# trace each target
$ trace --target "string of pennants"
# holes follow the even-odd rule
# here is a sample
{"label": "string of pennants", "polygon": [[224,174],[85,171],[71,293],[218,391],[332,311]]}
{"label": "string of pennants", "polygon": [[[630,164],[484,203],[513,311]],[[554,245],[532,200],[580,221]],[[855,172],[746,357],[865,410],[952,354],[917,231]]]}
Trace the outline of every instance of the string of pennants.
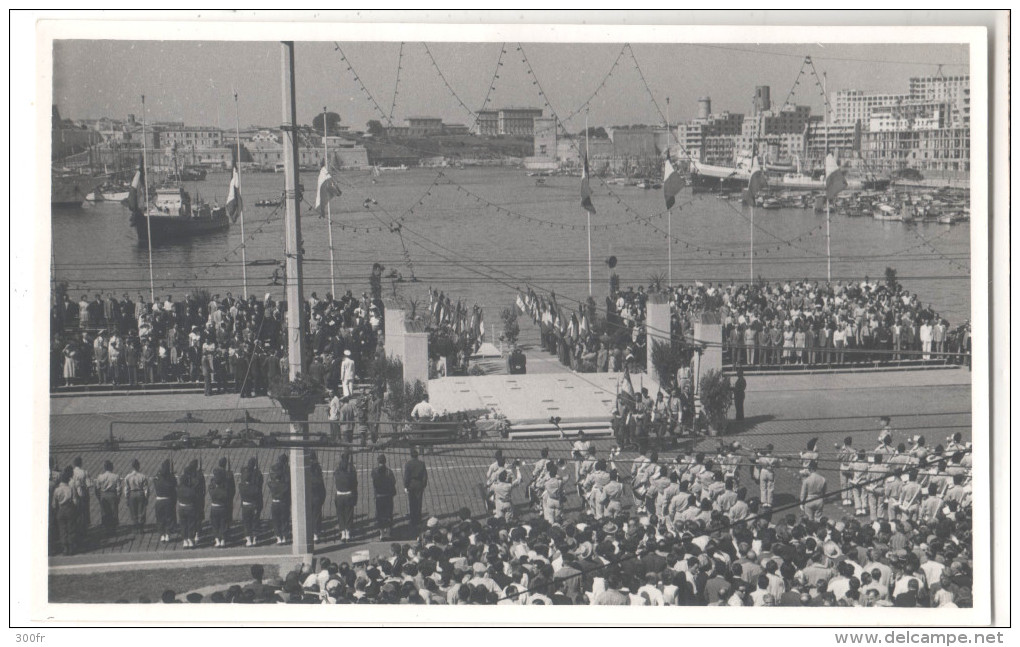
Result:
{"label": "string of pennants", "polygon": [[591,103],[607,85],[609,79],[618,66],[628,46],[626,43],[621,49],[613,63],[592,94],[578,107],[574,110],[564,119],[564,123],[568,122],[588,108]]}
{"label": "string of pennants", "polygon": [[[916,228],[911,227],[909,229],[913,235],[919,239],[923,245],[929,248],[937,256],[942,260],[948,263],[954,267],[968,274],[970,273],[970,268],[947,256],[927,239],[917,233]],[[944,232],[941,236],[949,232]]]}
{"label": "string of pennants", "polygon": [[392,126],[392,122],[385,112],[365,85],[360,76],[354,68],[352,62],[346,56],[338,42],[334,42],[335,49],[340,55],[341,60],[346,66],[347,71],[351,72],[354,79],[362,92],[371,103],[382,119]]}
{"label": "string of pennants", "polygon": [[392,120],[396,105],[402,68],[403,55],[405,42],[401,42],[399,48],[398,55],[397,70],[391,105],[388,117],[388,121],[392,124]]}

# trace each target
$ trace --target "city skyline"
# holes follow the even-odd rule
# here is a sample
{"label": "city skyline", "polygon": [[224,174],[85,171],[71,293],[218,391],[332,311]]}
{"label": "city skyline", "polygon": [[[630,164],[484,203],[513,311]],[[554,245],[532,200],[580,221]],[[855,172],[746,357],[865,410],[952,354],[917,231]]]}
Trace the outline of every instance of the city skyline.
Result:
{"label": "city skyline", "polygon": [[[872,92],[906,92],[910,77],[935,75],[941,62],[945,76],[968,74],[966,45],[950,45],[690,44],[580,44],[524,43],[525,63],[515,43],[403,43],[372,43],[346,42],[339,45],[353,67],[350,71],[333,43],[298,42],[297,47],[298,119],[308,124],[323,107],[340,114],[343,124],[360,131],[370,119],[400,124],[409,116],[427,115],[470,126],[479,107],[525,106],[544,108],[546,116],[559,116],[571,132],[584,129],[585,103],[590,100],[587,118],[592,125],[663,124],[659,111],[668,111],[672,125],[695,117],[698,97],[711,96],[713,112],[750,112],[755,85],[770,85],[774,104],[780,106],[789,95],[791,103],[811,106],[813,114],[823,114],[822,96],[809,70],[794,87],[805,56],[812,55],[818,75],[826,74],[829,93],[846,88]],[[90,41],[55,41],[53,103],[70,119],[125,118],[131,113],[141,118],[141,94],[146,94],[147,121],[173,121],[231,129],[234,125],[233,93],[237,91],[239,125],[275,126],[279,121],[278,44],[274,42]],[[394,102],[398,57],[400,61],[399,84]],[[501,47],[506,51],[493,81]],[[656,100],[649,97],[642,74]],[[463,65],[464,60],[480,61],[477,65]],[[355,71],[373,99],[360,86]]]}

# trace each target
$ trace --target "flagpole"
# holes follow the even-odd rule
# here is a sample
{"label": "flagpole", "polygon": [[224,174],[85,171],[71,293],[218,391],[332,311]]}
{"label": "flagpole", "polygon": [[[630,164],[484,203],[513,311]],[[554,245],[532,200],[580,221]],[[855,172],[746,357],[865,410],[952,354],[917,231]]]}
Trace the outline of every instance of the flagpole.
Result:
{"label": "flagpole", "polygon": [[751,283],[754,284],[754,271],[753,267],[754,255],[754,219],[755,209],[754,200],[752,198],[750,208],[751,217],[750,224],[751,222],[750,243],[750,273]]}
{"label": "flagpole", "polygon": [[[591,236],[591,210],[585,209],[587,216],[588,259],[588,274],[589,296],[593,296],[592,277],[592,269]],[[588,159],[590,150],[589,142],[588,123],[588,116],[589,112],[586,106],[585,132],[586,144],[585,158]]]}
{"label": "flagpole", "polygon": [[[326,205],[328,236],[328,240],[330,255],[330,269],[331,291],[335,299],[336,298],[335,279],[335,268],[334,248],[331,221],[331,214],[330,201],[327,200]],[[323,140],[324,148],[324,164],[328,170],[328,142],[327,144],[328,130],[326,112],[326,108],[324,105],[323,112],[323,118],[324,136]]]}
{"label": "flagpole", "polygon": [[[667,245],[668,251],[667,255],[668,261],[668,273],[667,281],[670,288],[672,287],[672,256],[671,252],[672,248],[671,223],[671,209],[667,209]],[[669,105],[670,101],[669,97],[666,97],[666,130],[667,160],[669,157],[669,144],[670,132]],[[662,181],[665,183],[667,178],[665,176]]]}
{"label": "flagpole", "polygon": [[146,120],[145,94],[141,95],[142,109],[142,119],[143,165],[144,205],[143,203],[142,213],[146,220],[148,259],[148,265],[150,284],[150,299],[155,304],[152,256],[151,221],[148,212],[149,201],[147,189],[148,185],[147,169]]}
{"label": "flagpole", "polygon": [[[826,187],[826,234],[827,256],[827,281],[831,284],[831,247],[830,224],[830,201],[828,195],[828,187]],[[828,155],[828,132],[829,116],[827,90],[827,72],[823,72],[823,109],[825,113],[825,142],[824,159],[827,163]]]}
{"label": "flagpole", "polygon": [[[243,198],[239,205],[240,211],[241,243],[242,276],[243,286],[243,296],[246,301],[248,298],[246,272],[246,241],[244,229]],[[236,160],[236,166],[238,177],[237,192],[239,197],[241,194],[241,159],[239,130],[238,94],[234,90],[235,112]]]}

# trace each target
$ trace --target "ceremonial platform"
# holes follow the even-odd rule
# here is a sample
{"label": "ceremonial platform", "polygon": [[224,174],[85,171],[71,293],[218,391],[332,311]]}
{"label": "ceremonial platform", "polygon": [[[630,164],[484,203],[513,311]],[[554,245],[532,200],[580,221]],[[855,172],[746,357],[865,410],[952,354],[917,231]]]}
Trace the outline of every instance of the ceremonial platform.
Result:
{"label": "ceremonial platform", "polygon": [[[610,433],[610,420],[616,397],[623,384],[623,373],[589,373],[557,372],[538,374],[467,376],[448,377],[430,380],[428,386],[431,404],[438,411],[461,411],[486,409],[505,417],[511,424],[510,438],[559,435],[560,429],[568,436],[583,428],[587,434],[601,435]],[[631,377],[635,391],[645,387],[653,394],[658,390],[658,385],[651,381],[647,375],[639,374]],[[558,427],[548,421],[553,417],[561,418]]]}

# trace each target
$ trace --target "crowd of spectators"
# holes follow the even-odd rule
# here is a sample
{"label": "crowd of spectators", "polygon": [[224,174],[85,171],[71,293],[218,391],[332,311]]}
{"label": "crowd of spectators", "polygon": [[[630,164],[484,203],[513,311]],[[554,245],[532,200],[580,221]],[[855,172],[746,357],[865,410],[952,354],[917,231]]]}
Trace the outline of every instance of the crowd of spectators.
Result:
{"label": "crowd of spectators", "polygon": [[[85,294],[77,304],[64,291],[56,299],[51,311],[51,383],[53,387],[86,384],[129,385],[204,381],[207,395],[215,391],[233,390],[243,396],[264,395],[274,377],[287,372],[286,345],[286,304],[273,299],[269,292],[263,298],[189,294],[176,302],[171,294],[150,304],[140,294],[135,302],[125,293],[119,301],[113,294],[96,294],[91,302]],[[375,352],[382,325],[382,303],[363,294],[359,300],[349,291],[337,301],[329,294],[322,300],[313,292],[303,305],[307,328],[307,365],[321,370],[325,385],[340,387],[340,366],[347,352],[361,371]]]}
{"label": "crowd of spectators", "polygon": [[532,290],[517,295],[516,306],[540,328],[542,350],[555,354],[563,365],[577,372],[636,372],[644,370],[647,350],[644,324],[645,320],[647,296],[642,286],[635,291],[632,287],[623,291],[614,291],[606,300],[604,309],[600,312],[591,298],[575,312],[559,304],[554,293],[548,298],[538,295]]}
{"label": "crowd of spectators", "polygon": [[952,330],[947,320],[895,281],[877,282],[866,277],[863,281],[827,283],[804,281],[742,283],[725,286],[698,283],[674,288],[670,293],[675,326],[688,335],[693,331],[693,317],[705,309],[718,309],[722,318],[724,363],[738,365],[823,364],[851,364],[933,358],[954,363],[962,363],[961,359],[940,353],[970,353],[970,330],[967,324]]}
{"label": "crowd of spectators", "polygon": [[[309,568],[299,567],[267,583],[255,572],[253,584],[218,591],[202,601],[243,603],[513,605],[765,606],[943,608],[973,605],[972,521],[969,450],[957,437],[931,450],[918,438],[892,449],[886,436],[875,451],[845,455],[850,486],[826,491],[814,457],[803,452],[794,466],[803,477],[800,502],[774,507],[746,490],[747,471],[779,470],[777,459],[764,452],[743,458],[735,445],[721,445],[717,457],[683,451],[671,460],[653,453],[624,462],[615,450],[602,458],[581,438],[574,448],[584,455],[572,472],[563,460],[538,459],[527,486],[543,513],[530,515],[500,505],[502,494],[521,484],[529,467],[499,454],[487,475],[494,498],[488,518],[473,517],[466,507],[450,522],[431,517],[415,542],[391,545],[390,554],[371,557],[368,551],[355,552],[347,562],[323,560]],[[581,498],[580,512],[568,519],[548,504],[554,490]],[[865,494],[865,509],[854,508],[858,490]],[[817,490],[821,478],[821,496],[805,496],[809,484]],[[866,479],[854,481],[854,470],[863,470]],[[625,488],[632,503],[620,496]],[[852,466],[858,456],[864,466]]]}

